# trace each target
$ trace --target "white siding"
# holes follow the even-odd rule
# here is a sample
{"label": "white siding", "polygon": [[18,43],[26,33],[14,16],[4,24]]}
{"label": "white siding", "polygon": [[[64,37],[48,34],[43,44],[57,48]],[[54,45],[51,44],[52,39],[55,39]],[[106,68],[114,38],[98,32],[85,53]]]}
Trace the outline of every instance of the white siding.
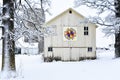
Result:
{"label": "white siding", "polygon": [[[86,26],[86,24],[81,24],[78,22],[82,19],[84,19],[81,15],[77,13],[74,10],[70,9],[72,10],[72,14],[69,14],[69,10],[58,16],[46,24],[49,25],[56,25],[56,31],[57,35],[55,36],[50,36],[46,38],[45,39],[45,54],[44,52],[45,57],[50,57],[48,52],[47,49],[49,46],[53,47],[52,55],[51,56],[54,58],[61,58],[61,60],[65,61],[74,60],[72,61],[77,60],[77,61],[83,58],[95,58],[96,56],[96,25],[92,24],[93,23],[88,23],[87,26],[88,26],[88,30],[89,34],[88,35],[84,35],[84,26]],[[63,37],[64,34],[63,31],[65,28],[65,27],[69,27],[77,29],[76,34],[77,37],[75,41],[65,41]],[[88,52],[88,47],[92,47],[92,52]]]}

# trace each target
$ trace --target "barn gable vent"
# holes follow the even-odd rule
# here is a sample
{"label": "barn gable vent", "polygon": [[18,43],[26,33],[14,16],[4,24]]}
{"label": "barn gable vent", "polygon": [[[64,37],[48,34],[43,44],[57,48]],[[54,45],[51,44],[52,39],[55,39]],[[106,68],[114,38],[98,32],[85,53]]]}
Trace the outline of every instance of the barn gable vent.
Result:
{"label": "barn gable vent", "polygon": [[72,14],[72,12],[73,11],[69,10],[69,13]]}

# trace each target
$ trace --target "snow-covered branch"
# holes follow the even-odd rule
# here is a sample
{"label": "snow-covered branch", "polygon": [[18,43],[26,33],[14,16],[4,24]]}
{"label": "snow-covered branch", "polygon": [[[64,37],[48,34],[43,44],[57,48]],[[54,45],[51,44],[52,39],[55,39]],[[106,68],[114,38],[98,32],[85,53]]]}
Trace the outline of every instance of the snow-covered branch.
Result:
{"label": "snow-covered branch", "polygon": [[[103,32],[107,33],[107,34],[111,33],[110,34],[114,33],[114,34],[119,32],[120,28],[119,29],[120,23],[119,25],[120,21],[119,17],[116,18],[116,14],[117,12],[116,8],[119,9],[117,8],[118,4],[118,0],[75,0],[74,3],[75,3],[75,7],[82,6],[80,5],[85,5],[89,7],[97,10],[97,16],[87,18],[90,20],[90,21],[96,24],[98,24],[102,26],[106,26],[105,27],[103,30]],[[103,14],[108,14],[106,15],[108,16],[105,15],[103,18]],[[101,16],[102,14],[102,18]]]}
{"label": "snow-covered branch", "polygon": [[[42,37],[49,34],[53,33],[54,32],[50,31],[52,29],[49,29],[44,26],[45,18],[45,11],[48,11],[49,13],[48,8],[50,6],[51,2],[50,0],[41,0],[37,1],[31,0],[16,0],[17,1],[11,3],[14,3],[14,19],[9,18],[11,17],[10,15],[6,13],[6,15],[2,16],[3,14],[2,13],[2,9],[7,7],[9,5],[4,5],[2,8],[2,6],[0,7],[1,13],[0,17],[1,15],[2,17],[1,20],[9,20],[7,19],[14,21],[14,26],[15,28],[11,31],[8,30],[8,34],[12,36],[11,39],[15,41],[24,36],[30,36],[27,38],[32,39],[35,37],[33,36],[37,36],[37,38],[35,38],[40,40],[40,37]],[[23,33],[27,32],[30,33],[26,35]],[[3,27],[4,26],[0,27],[3,28]],[[4,38],[4,35],[3,36]]]}
{"label": "snow-covered branch", "polygon": [[107,10],[111,10],[113,12],[117,11],[114,9],[114,2],[113,1],[115,0],[75,0],[74,5],[75,3],[75,7],[82,6],[80,5],[85,5],[92,8],[96,9],[100,12],[98,13],[101,13]]}

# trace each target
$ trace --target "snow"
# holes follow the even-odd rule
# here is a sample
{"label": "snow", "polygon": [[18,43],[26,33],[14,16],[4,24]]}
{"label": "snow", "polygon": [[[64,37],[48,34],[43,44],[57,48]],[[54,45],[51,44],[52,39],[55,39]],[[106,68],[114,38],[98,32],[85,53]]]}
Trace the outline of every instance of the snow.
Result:
{"label": "snow", "polygon": [[[43,62],[42,57],[41,55],[16,55],[16,66],[17,70],[16,74],[17,74],[15,78],[9,78],[9,80],[41,80],[120,80],[119,73],[120,73],[119,69],[120,63],[120,58],[114,58],[114,51],[109,50],[107,51],[101,51],[97,52],[97,59],[95,60],[86,60],[74,62],[67,62],[55,61],[47,63],[48,62]],[[1,80],[8,80],[8,79],[5,79],[1,78]],[[1,63],[0,61],[0,65],[1,67]],[[0,58],[1,60],[1,56]]]}
{"label": "snow", "polygon": [[[16,76],[13,77],[15,78],[10,78],[10,76],[9,76],[6,78],[4,78],[4,75],[9,74],[9,75],[13,75],[13,73],[6,73],[8,72],[1,73],[0,71],[0,80],[33,80],[120,80],[119,74],[120,74],[119,68],[120,66],[120,58],[115,59],[114,56],[114,51],[108,50],[110,51],[101,51],[97,53],[97,59],[95,60],[86,60],[74,62],[65,62],[57,61],[59,62],[53,61],[55,62],[47,63],[42,61],[42,56],[40,55],[16,55],[16,67],[17,71],[16,72]],[[102,40],[100,38],[96,38],[100,40],[97,40],[99,44],[97,45],[102,45],[103,47],[103,43],[109,42],[104,39]],[[2,18],[4,19],[8,19],[9,17],[9,15],[7,15]],[[1,66],[2,57],[0,54],[0,68]],[[89,12],[90,11],[86,12],[86,10],[82,9],[87,15]],[[58,8],[58,11],[61,12],[62,8]],[[66,3],[64,3],[65,7],[67,8],[69,7],[66,7]],[[98,37],[102,36],[101,35],[100,33]],[[57,11],[52,10],[55,12],[57,12]],[[106,42],[103,42],[101,41],[105,41]],[[61,6],[62,5],[58,6],[61,7]],[[104,45],[106,45],[105,43]],[[67,2],[68,4],[68,1]],[[59,5],[59,2],[58,3]],[[82,11],[81,12],[82,14]]]}
{"label": "snow", "polygon": [[114,35],[108,36],[106,36],[106,34],[102,32],[103,28],[104,27],[98,27],[96,30],[96,46],[99,47],[103,48],[104,47],[109,47],[110,44],[114,44],[115,43],[115,39]]}

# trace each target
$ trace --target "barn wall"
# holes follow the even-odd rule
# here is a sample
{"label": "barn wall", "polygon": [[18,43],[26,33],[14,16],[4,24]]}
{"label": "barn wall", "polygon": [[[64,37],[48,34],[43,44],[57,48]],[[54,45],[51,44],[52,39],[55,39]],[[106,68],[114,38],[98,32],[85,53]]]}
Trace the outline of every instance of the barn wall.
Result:
{"label": "barn wall", "polygon": [[[54,58],[60,60],[58,59],[65,61],[74,60],[72,61],[76,60],[80,60],[84,58],[95,58],[96,56],[96,38],[95,40],[96,36],[96,27],[95,25],[90,23],[86,24],[80,24],[79,20],[84,19],[84,18],[78,14],[75,14],[77,13],[73,11],[72,14],[69,14],[69,12],[67,12],[63,14],[59,17],[58,17],[52,21],[47,24],[50,25],[56,25],[56,34],[58,35],[54,36],[50,36],[45,38],[45,46],[44,50],[45,52],[44,56],[45,58],[48,57]],[[63,38],[63,33],[64,35],[63,31],[65,27],[72,27],[77,29],[77,34],[76,32],[77,38],[75,41],[65,41]],[[88,26],[89,28],[89,35],[85,36],[84,33],[84,26]],[[53,51],[52,52],[48,52],[48,47],[53,47]],[[93,48],[92,52],[88,52],[88,47],[92,47]]]}

